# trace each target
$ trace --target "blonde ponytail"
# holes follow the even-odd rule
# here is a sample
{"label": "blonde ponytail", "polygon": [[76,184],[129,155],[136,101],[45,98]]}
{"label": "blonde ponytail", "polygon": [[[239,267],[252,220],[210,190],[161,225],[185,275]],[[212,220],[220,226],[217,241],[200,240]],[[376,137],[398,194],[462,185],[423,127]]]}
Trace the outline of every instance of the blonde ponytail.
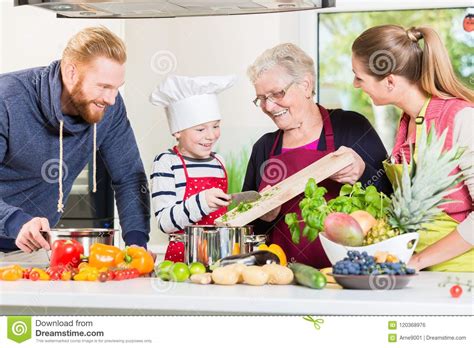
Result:
{"label": "blonde ponytail", "polygon": [[459,98],[469,102],[474,102],[474,94],[472,90],[463,85],[455,75],[446,49],[436,31],[427,27],[413,27],[407,30],[397,25],[383,25],[370,28],[361,34],[353,43],[352,52],[366,67],[367,73],[381,80],[390,74],[402,76],[414,83],[419,84],[421,88],[429,94],[442,98]]}
{"label": "blonde ponytail", "polygon": [[443,98],[449,98],[456,97],[470,102],[474,102],[474,95],[473,91],[466,87],[459,81],[454,72],[448,53],[437,32],[431,28],[427,27],[420,27],[415,29],[422,34],[424,43],[423,49],[422,62],[421,87],[429,94]]}

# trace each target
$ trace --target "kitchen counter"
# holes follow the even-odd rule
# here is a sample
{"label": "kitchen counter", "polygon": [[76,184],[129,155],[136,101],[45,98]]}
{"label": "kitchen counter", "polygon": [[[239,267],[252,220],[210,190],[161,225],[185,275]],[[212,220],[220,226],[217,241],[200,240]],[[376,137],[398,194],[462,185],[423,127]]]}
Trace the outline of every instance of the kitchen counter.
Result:
{"label": "kitchen counter", "polygon": [[23,280],[11,282],[0,281],[0,310],[3,315],[19,314],[30,315],[145,315],[149,314],[164,315],[177,314],[200,315],[206,314],[223,315],[343,315],[474,315],[473,292],[468,292],[466,288],[460,298],[451,298],[449,290],[451,284],[443,288],[437,285],[450,275],[459,277],[464,283],[473,279],[474,275],[470,273],[449,273],[421,272],[418,276],[414,277],[406,289],[385,291],[355,290],[345,290],[334,284],[329,284],[324,290],[316,290],[294,285],[282,286],[269,285],[258,287],[243,285],[227,286],[166,282],[153,278],[142,278],[123,281],[97,282],[59,281],[35,282]]}

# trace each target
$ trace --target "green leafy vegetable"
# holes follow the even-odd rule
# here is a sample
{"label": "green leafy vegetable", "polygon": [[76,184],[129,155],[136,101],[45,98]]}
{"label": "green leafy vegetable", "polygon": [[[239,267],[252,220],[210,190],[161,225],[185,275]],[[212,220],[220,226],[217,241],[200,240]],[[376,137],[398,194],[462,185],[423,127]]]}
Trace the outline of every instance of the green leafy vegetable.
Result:
{"label": "green leafy vegetable", "polygon": [[293,243],[299,244],[301,235],[300,223],[304,223],[302,235],[311,242],[315,240],[320,232],[323,230],[325,217],[333,212],[341,212],[349,214],[358,210],[365,210],[378,219],[386,215],[389,206],[392,200],[383,193],[377,191],[375,186],[371,185],[364,188],[360,182],[355,183],[354,185],[346,184],[341,187],[339,196],[327,202],[323,196],[327,193],[327,189],[318,186],[314,179],[309,179],[305,188],[305,196],[299,204],[301,211],[302,220],[299,220],[297,213],[290,213],[285,215],[285,222],[288,226],[290,231]]}

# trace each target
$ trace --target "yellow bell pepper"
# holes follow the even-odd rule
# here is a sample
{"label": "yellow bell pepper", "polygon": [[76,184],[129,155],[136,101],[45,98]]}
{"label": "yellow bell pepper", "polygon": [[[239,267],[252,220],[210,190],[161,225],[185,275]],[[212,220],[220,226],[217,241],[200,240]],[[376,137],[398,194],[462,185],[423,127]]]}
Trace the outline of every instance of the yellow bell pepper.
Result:
{"label": "yellow bell pepper", "polygon": [[267,244],[262,244],[257,248],[260,250],[266,250],[271,252],[278,256],[278,257],[280,260],[280,265],[285,266],[287,266],[287,258],[285,253],[282,248],[278,245],[276,244],[272,244],[269,246],[265,245]]}

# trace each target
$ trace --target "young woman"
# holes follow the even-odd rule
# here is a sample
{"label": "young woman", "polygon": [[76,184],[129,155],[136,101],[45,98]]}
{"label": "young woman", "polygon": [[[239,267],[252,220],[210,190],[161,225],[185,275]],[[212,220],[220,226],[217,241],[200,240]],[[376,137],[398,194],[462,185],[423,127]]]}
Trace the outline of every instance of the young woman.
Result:
{"label": "young woman", "polygon": [[467,171],[467,178],[458,191],[447,197],[457,202],[443,206],[444,214],[436,221],[432,230],[420,231],[420,239],[414,256],[410,261],[409,266],[419,269],[427,269],[435,271],[447,271],[470,272],[474,271],[473,228],[472,198],[474,194],[474,172],[472,167],[474,155],[474,147],[472,139],[473,127],[474,96],[473,91],[462,85],[455,75],[447,51],[435,30],[427,27],[420,27],[407,29],[394,25],[384,25],[371,28],[362,33],[354,42],[352,48],[352,65],[355,76],[354,86],[361,89],[370,96],[375,105],[395,105],[403,111],[392,155],[393,163],[384,162],[387,175],[392,180],[401,170],[402,157],[410,158],[410,146],[416,147],[416,140],[423,127],[434,126],[438,134],[447,128],[448,132],[445,146],[447,150],[455,143],[465,148],[460,168]]}

